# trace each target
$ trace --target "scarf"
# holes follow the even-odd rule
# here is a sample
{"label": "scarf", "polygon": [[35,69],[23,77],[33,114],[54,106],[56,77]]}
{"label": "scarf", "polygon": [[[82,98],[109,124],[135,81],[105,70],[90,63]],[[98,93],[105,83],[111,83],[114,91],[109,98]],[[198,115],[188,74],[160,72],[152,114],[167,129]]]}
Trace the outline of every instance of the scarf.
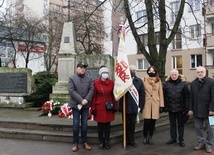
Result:
{"label": "scarf", "polygon": [[147,79],[150,85],[152,85],[154,91],[155,89],[156,91],[156,85],[155,84],[157,80],[156,77],[152,77],[146,76]]}

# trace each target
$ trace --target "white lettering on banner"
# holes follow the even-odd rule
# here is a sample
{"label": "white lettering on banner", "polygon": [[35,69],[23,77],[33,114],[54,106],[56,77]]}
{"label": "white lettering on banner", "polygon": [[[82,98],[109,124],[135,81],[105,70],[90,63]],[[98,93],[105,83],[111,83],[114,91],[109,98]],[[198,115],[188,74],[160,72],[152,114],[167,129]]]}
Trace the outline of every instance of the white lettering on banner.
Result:
{"label": "white lettering on banner", "polygon": [[132,96],[135,101],[135,102],[137,105],[138,107],[139,105],[139,95],[137,90],[135,86],[133,84],[132,86],[129,90],[129,92]]}

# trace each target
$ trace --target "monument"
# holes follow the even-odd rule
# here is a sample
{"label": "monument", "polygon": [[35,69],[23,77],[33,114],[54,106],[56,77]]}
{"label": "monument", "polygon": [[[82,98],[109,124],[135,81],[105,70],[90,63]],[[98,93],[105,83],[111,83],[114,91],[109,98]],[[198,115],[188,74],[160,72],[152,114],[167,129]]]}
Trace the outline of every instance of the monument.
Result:
{"label": "monument", "polygon": [[92,77],[93,80],[97,79],[99,75],[98,74],[100,66],[104,65],[109,68],[111,74],[111,78],[113,79],[114,67],[114,58],[109,55],[100,54],[98,55],[90,54],[92,55],[77,55],[76,52],[76,41],[74,29],[74,26],[72,22],[67,22],[65,23],[64,23],[62,36],[59,53],[58,54],[58,81],[53,88],[52,94],[50,94],[50,99],[61,102],[66,103],[69,101],[68,85],[68,81],[69,77],[75,73],[76,68],[76,64],[79,62],[84,62],[88,64],[88,68],[86,70],[86,74]]}
{"label": "monument", "polygon": [[16,68],[0,67],[0,106],[3,107],[12,107],[23,108],[31,106],[30,104],[26,104],[25,101],[25,97],[30,95],[32,92],[32,88],[34,83],[31,70],[26,68]]}
{"label": "monument", "polygon": [[69,76],[73,74],[74,74],[75,65],[76,47],[76,40],[75,35],[74,26],[72,22],[65,22],[63,26],[62,38],[61,41],[60,48],[59,52],[57,56],[58,60],[58,82],[53,87],[53,91],[51,95],[50,93],[50,97],[53,101],[54,100],[65,102],[68,101],[69,97],[67,88]]}

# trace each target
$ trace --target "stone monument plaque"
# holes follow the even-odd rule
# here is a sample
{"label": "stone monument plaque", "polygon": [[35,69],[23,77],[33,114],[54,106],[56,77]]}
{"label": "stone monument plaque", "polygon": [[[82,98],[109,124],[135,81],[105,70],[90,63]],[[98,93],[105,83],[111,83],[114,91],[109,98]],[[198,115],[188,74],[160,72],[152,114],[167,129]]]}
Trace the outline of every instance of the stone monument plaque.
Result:
{"label": "stone monument plaque", "polygon": [[101,68],[87,68],[86,71],[86,75],[89,75],[92,79],[94,82],[97,78],[98,80],[99,74],[99,69]]}
{"label": "stone monument plaque", "polygon": [[0,93],[27,93],[27,73],[0,73]]}

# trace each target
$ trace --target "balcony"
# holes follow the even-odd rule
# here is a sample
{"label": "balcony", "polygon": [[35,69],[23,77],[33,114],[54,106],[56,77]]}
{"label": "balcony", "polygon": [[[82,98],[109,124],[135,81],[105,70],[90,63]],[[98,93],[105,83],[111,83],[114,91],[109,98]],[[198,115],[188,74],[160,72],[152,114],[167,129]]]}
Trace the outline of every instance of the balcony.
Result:
{"label": "balcony", "polygon": [[214,50],[214,35],[210,34],[207,34],[206,38],[207,36],[207,50]]}
{"label": "balcony", "polygon": [[214,19],[214,5],[210,5],[206,7],[206,17],[209,21],[210,20]]}

